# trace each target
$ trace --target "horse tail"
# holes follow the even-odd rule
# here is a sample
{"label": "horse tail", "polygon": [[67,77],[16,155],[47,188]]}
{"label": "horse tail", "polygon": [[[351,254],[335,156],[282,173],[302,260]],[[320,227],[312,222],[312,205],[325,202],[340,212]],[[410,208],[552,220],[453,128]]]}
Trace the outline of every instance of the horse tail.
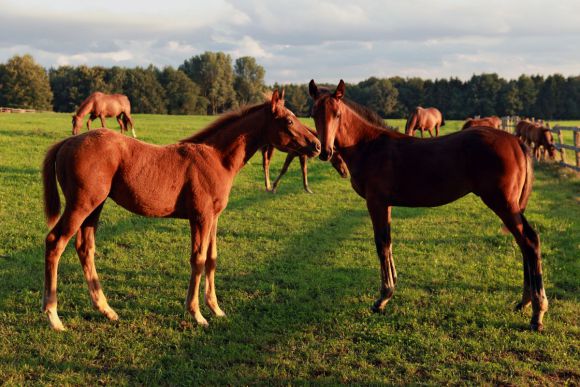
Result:
{"label": "horse tail", "polygon": [[43,186],[44,208],[45,214],[49,228],[52,228],[58,219],[61,207],[57,184],[55,164],[57,154],[61,147],[68,139],[66,139],[51,146],[47,152],[43,162],[42,169]]}
{"label": "horse tail", "polygon": [[441,114],[441,126],[444,126],[445,124],[445,120],[443,114]]}
{"label": "horse tail", "polygon": [[527,206],[528,201],[531,194],[533,181],[534,180],[533,165],[532,155],[531,154],[530,149],[527,145],[520,141],[518,141],[526,159],[526,172],[525,179],[521,194],[519,200],[519,205],[522,215]]}

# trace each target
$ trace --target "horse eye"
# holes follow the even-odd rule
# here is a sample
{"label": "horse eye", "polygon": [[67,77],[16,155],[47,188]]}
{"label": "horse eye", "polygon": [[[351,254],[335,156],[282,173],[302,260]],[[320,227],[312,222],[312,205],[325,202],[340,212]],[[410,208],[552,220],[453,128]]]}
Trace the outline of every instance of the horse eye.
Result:
{"label": "horse eye", "polygon": [[289,118],[287,119],[287,123],[289,126],[293,125],[293,121]]}

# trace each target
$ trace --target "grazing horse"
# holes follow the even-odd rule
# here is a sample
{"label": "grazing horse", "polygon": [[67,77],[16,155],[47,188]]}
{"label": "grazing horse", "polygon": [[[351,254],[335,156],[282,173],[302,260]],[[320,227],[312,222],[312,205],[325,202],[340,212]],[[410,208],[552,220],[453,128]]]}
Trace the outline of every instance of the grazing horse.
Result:
{"label": "grazing horse", "polygon": [[519,135],[528,146],[533,146],[533,152],[534,156],[538,161],[541,158],[546,158],[546,152],[551,160],[555,159],[555,152],[556,150],[552,133],[550,129],[539,123],[535,123],[527,121],[520,121],[516,127],[516,136]]}
{"label": "grazing horse", "polygon": [[486,117],[477,119],[473,118],[468,118],[461,129],[464,130],[473,127],[489,127],[497,129],[500,129],[502,122],[500,118],[496,116]]}
{"label": "grazing horse", "polygon": [[[477,128],[458,132],[445,136],[423,140],[384,130],[367,122],[342,101],[345,91],[345,85],[342,79],[332,95],[321,94],[313,79],[309,85],[309,93],[315,101],[313,117],[322,147],[320,158],[327,161],[335,152],[340,154],[349,168],[353,188],[366,202],[373,226],[376,246],[381,268],[381,293],[373,308],[374,312],[383,310],[394,293],[397,276],[392,252],[391,237],[391,206],[420,207],[431,207],[450,203],[472,192],[478,196],[502,221],[515,238],[523,255],[524,278],[523,297],[517,308],[521,309],[531,303],[533,308],[531,326],[532,330],[543,330],[543,316],[548,308],[548,300],[544,291],[539,237],[526,220],[524,213],[531,191],[533,176],[532,163],[528,147],[509,134],[502,131]],[[414,167],[418,163],[423,166],[418,169]]]}
{"label": "grazing horse", "polygon": [[[287,172],[289,165],[296,156],[295,153],[289,152],[279,175],[274,182],[272,187],[270,181],[269,166],[274,150],[270,145],[262,149],[263,166],[266,190],[270,192],[275,192],[283,175]],[[386,124],[382,117],[372,110],[367,107],[357,104],[346,98],[343,100],[347,104],[368,121],[378,126],[393,130],[394,129]],[[342,178],[348,178],[348,168],[338,153],[329,159],[332,165]],[[300,161],[302,172],[304,190],[309,193],[312,193],[308,185],[307,170],[307,158],[304,156],[300,156]],[[331,90],[320,87],[320,92],[331,94]]]}
{"label": "grazing horse", "polygon": [[[43,176],[45,211],[48,223],[52,228],[46,238],[43,310],[54,330],[65,329],[57,313],[57,272],[59,259],[71,237],[77,235],[75,246],[81,262],[94,307],[111,320],[116,320],[118,316],[108,303],[99,282],[94,262],[96,226],[105,201],[109,197],[127,210],[144,216],[188,219],[191,231],[190,281],[186,299],[186,308],[199,325],[208,325],[199,308],[199,287],[202,273],[205,268],[205,303],[216,316],[224,315],[217,302],[214,282],[217,254],[216,236],[218,218],[226,206],[234,178],[256,151],[269,144],[286,151],[292,151],[312,157],[320,152],[320,142],[285,106],[276,90],[270,101],[226,114],[198,133],[175,144],[164,146],[148,144],[105,129],[96,130],[66,139],[52,146],[44,157]],[[57,178],[67,203],[59,220],[60,206]]]}
{"label": "grazing horse", "polygon": [[[288,152],[284,163],[277,178],[275,179],[272,185],[270,181],[270,170],[269,172],[270,163],[274,153],[274,146],[269,145],[261,149],[262,155],[262,160],[265,182],[266,191],[275,193],[280,183],[281,178],[285,175],[290,165],[294,158],[299,157],[302,172],[303,188],[308,193],[313,193],[308,184],[307,161],[308,157],[292,151]],[[348,177],[348,169],[342,159],[338,155],[330,160],[333,167],[334,167],[341,177],[346,178]],[[316,136],[314,131],[311,132]]]}
{"label": "grazing horse", "polygon": [[136,134],[134,128],[134,124],[130,114],[131,108],[129,100],[127,96],[120,94],[114,94],[110,95],[99,92],[95,92],[82,102],[76,113],[73,117],[72,122],[73,126],[72,133],[74,135],[78,134],[82,123],[83,117],[90,113],[90,116],[87,121],[87,129],[90,130],[90,123],[98,117],[100,119],[102,127],[106,127],[105,117],[116,117],[120,126],[121,132],[126,131],[130,123],[133,137],[136,138]]}
{"label": "grazing horse", "polygon": [[427,130],[432,138],[433,136],[432,128],[435,128],[436,136],[439,136],[439,128],[446,124],[441,113],[437,108],[428,108],[416,107],[407,120],[405,130],[405,135],[414,136],[416,130],[420,130],[422,138],[423,136],[423,132]]}

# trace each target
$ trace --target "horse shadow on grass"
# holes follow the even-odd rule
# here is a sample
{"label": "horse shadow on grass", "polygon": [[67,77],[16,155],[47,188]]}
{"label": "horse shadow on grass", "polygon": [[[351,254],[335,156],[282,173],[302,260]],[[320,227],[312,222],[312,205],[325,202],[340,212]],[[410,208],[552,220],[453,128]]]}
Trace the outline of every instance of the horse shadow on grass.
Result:
{"label": "horse shadow on grass", "polygon": [[[297,345],[303,337],[347,321],[363,324],[377,318],[393,328],[406,324],[404,317],[397,317],[398,303],[405,303],[405,297],[398,298],[396,293],[394,303],[387,307],[386,317],[381,315],[371,316],[369,309],[378,287],[378,264],[372,244],[372,228],[368,227],[367,249],[348,266],[342,264],[341,246],[353,238],[351,233],[369,221],[365,210],[350,209],[325,214],[283,239],[263,265],[249,265],[244,273],[224,261],[236,251],[220,251],[218,259],[217,284],[220,301],[229,317],[222,319],[210,318],[210,329],[197,328],[183,310],[182,304],[189,275],[189,244],[184,242],[184,256],[178,258],[183,267],[172,285],[179,288],[172,293],[159,292],[161,302],[156,302],[150,297],[140,302],[128,300],[119,301],[126,285],[104,280],[103,287],[121,316],[120,324],[134,324],[131,320],[143,320],[139,315],[142,311],[166,315],[160,324],[168,324],[166,334],[161,326],[160,335],[169,334],[179,336],[157,344],[162,347],[152,351],[158,356],[144,364],[127,364],[105,359],[90,367],[70,359],[58,362],[45,359],[41,364],[48,370],[88,373],[97,380],[105,372],[120,375],[134,382],[159,384],[198,383],[221,383],[238,384],[306,381],[319,377],[331,383],[340,383],[340,378],[324,379],[313,366],[309,375],[303,379],[293,377],[293,369],[284,370],[279,378],[262,369],[283,366],[285,356],[292,356],[289,348]],[[8,259],[2,270],[2,281],[9,278],[25,278],[25,285],[14,280],[2,291],[11,291],[22,285],[36,292],[35,308],[40,305],[43,248],[39,247],[19,252]],[[97,252],[101,242],[112,239],[124,232],[141,233],[150,228],[166,228],[166,232],[173,232],[174,228],[162,225],[163,221],[135,222],[134,217],[100,228],[97,237]],[[289,191],[273,195],[260,191],[231,201],[228,208],[249,210],[275,198],[288,199]],[[97,262],[101,273],[116,278],[134,276],[134,271]],[[139,273],[139,282],[154,283],[159,280],[159,271],[154,268]],[[95,312],[85,313],[85,319],[95,320],[89,324],[116,327]],[[61,280],[74,270],[80,272],[78,262],[61,262]],[[76,297],[88,309],[91,305],[82,279]],[[114,347],[105,340],[95,343],[99,352],[106,354],[114,351]],[[438,285],[434,283],[412,284],[416,288],[430,292]],[[66,324],[69,317],[78,312],[66,305],[69,311],[60,308]],[[424,213],[401,211],[398,218],[419,217]],[[250,239],[269,236],[253,230],[243,232]],[[17,308],[14,313],[29,313],[29,308]],[[169,269],[167,277],[168,282],[177,271]],[[129,313],[129,307],[138,307],[140,312]],[[37,327],[48,325],[38,317]],[[492,322],[500,328],[507,328],[503,322]],[[141,291],[156,291],[144,285]],[[525,329],[528,325],[523,323],[515,328]],[[111,329],[106,336],[115,335],[115,330]],[[468,286],[464,280],[456,286]],[[28,261],[26,266],[20,266],[22,260]],[[272,362],[278,356],[282,363]],[[243,371],[227,373],[227,369]]]}

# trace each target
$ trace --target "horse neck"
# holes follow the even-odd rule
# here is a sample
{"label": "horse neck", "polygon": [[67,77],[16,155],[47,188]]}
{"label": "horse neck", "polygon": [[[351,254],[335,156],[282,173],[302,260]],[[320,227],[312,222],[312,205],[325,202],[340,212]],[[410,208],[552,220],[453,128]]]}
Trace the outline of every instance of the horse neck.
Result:
{"label": "horse neck", "polygon": [[93,106],[93,102],[91,98],[90,97],[83,101],[77,110],[76,115],[77,117],[82,118],[86,115],[92,110]]}
{"label": "horse neck", "polygon": [[345,108],[341,115],[341,120],[339,128],[336,135],[334,144],[335,148],[343,158],[350,170],[354,165],[358,158],[364,155],[363,149],[366,145],[382,135],[389,132],[374,125],[361,118],[358,114],[354,113],[350,108]]}
{"label": "horse neck", "polygon": [[265,132],[268,124],[265,110],[261,109],[247,115],[233,122],[227,126],[217,131],[211,136],[206,139],[203,143],[217,150],[225,168],[235,173],[239,171],[256,152],[266,144],[265,139]]}

